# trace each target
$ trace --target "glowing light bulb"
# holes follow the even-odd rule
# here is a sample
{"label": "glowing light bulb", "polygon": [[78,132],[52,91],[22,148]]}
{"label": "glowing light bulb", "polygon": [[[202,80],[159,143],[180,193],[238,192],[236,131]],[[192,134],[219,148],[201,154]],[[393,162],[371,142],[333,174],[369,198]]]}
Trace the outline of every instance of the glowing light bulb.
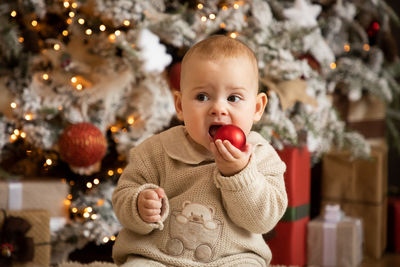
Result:
{"label": "glowing light bulb", "polygon": [[132,115],[128,117],[127,122],[127,123],[131,125],[134,124],[135,120],[134,116]]}
{"label": "glowing light bulb", "polygon": [[69,32],[67,30],[63,30],[62,33],[63,36],[68,36]]}
{"label": "glowing light bulb", "polygon": [[73,19],[69,18],[66,20],[67,24],[71,24],[72,22],[72,20]]}
{"label": "glowing light bulb", "polygon": [[14,109],[18,106],[17,105],[15,102],[11,102],[13,103],[10,103],[10,107]]}
{"label": "glowing light bulb", "polygon": [[83,85],[81,84],[77,84],[76,87],[77,90],[79,91],[83,89]]}
{"label": "glowing light bulb", "polygon": [[118,174],[122,174],[123,170],[122,168],[118,168],[117,171]]}
{"label": "glowing light bulb", "polygon": [[87,182],[86,185],[87,188],[92,188],[93,186],[91,182]]}
{"label": "glowing light bulb", "polygon": [[79,210],[75,207],[71,209],[72,213],[77,213],[78,211]]}
{"label": "glowing light bulb", "polygon": [[50,166],[51,164],[52,166],[52,162],[53,163],[51,159],[46,159],[46,164]]}
{"label": "glowing light bulb", "polygon": [[81,19],[78,19],[78,23],[82,25],[86,22],[85,21],[83,18],[79,18]]}
{"label": "glowing light bulb", "polygon": [[350,45],[349,44],[345,44],[344,46],[344,50],[347,52],[351,51],[350,50]]}
{"label": "glowing light bulb", "polygon": [[209,17],[212,21],[213,20],[216,18],[216,15],[212,13],[209,15]]}
{"label": "glowing light bulb", "polygon": [[207,17],[206,16],[202,16],[201,19],[202,22],[206,22],[207,21]]}
{"label": "glowing light bulb", "polygon": [[124,20],[123,23],[124,26],[129,26],[130,25],[130,21],[128,20]]}
{"label": "glowing light bulb", "polygon": [[77,79],[74,75],[71,79],[72,84],[73,83],[76,83],[77,81]]}
{"label": "glowing light bulb", "polygon": [[113,176],[114,175],[114,171],[112,170],[108,170],[107,174],[110,176]]}
{"label": "glowing light bulb", "polygon": [[204,5],[203,7],[203,4],[199,3],[197,6],[197,7],[199,10],[203,9]]}
{"label": "glowing light bulb", "polygon": [[105,31],[106,30],[106,26],[104,25],[100,25],[99,27],[100,31]]}
{"label": "glowing light bulb", "polygon": [[35,27],[38,25],[38,22],[35,20],[32,20],[31,24],[34,28]]}
{"label": "glowing light bulb", "polygon": [[87,212],[84,212],[83,215],[84,218],[89,218],[90,216],[91,215]]}
{"label": "glowing light bulb", "polygon": [[19,43],[23,43],[24,42],[24,38],[22,36],[18,38]]}
{"label": "glowing light bulb", "polygon": [[53,48],[55,48],[53,49],[57,51],[60,50],[60,45],[58,44],[54,44]]}
{"label": "glowing light bulb", "polygon": [[45,74],[42,75],[43,80],[48,80],[49,79],[49,75],[45,73]]}
{"label": "glowing light bulb", "polygon": [[68,8],[70,5],[68,1],[64,1],[63,5],[64,5],[65,8]]}
{"label": "glowing light bulb", "polygon": [[335,69],[337,65],[335,64],[337,63],[333,62],[330,64],[330,67],[331,69]]}
{"label": "glowing light bulb", "polygon": [[100,182],[98,178],[95,178],[93,181],[94,184],[98,185]]}
{"label": "glowing light bulb", "polygon": [[234,39],[238,37],[239,34],[236,32],[232,32],[232,34],[231,32],[229,36]]}
{"label": "glowing light bulb", "polygon": [[113,33],[117,36],[120,36],[121,35],[121,31],[119,30],[117,30]]}
{"label": "glowing light bulb", "polygon": [[27,113],[27,115],[26,113],[24,117],[25,119],[25,120],[29,121],[33,119],[33,115],[31,113]]}
{"label": "glowing light bulb", "polygon": [[69,17],[71,18],[75,17],[75,13],[71,11],[71,12],[68,13]]}
{"label": "glowing light bulb", "polygon": [[87,212],[91,213],[93,211],[92,207],[87,207],[86,210]]}
{"label": "glowing light bulb", "polygon": [[77,8],[78,4],[77,6],[77,2],[76,4],[75,2],[71,4],[72,8]]}
{"label": "glowing light bulb", "polygon": [[16,17],[17,13],[14,9],[10,14],[11,17]]}
{"label": "glowing light bulb", "polygon": [[91,217],[92,220],[96,220],[97,218],[97,214],[92,214]]}
{"label": "glowing light bulb", "polygon": [[224,23],[220,23],[219,27],[220,25],[220,29],[221,27],[222,29],[226,27],[226,24]]}
{"label": "glowing light bulb", "polygon": [[88,29],[84,32],[88,35],[91,35],[92,34],[92,30],[90,29]]}
{"label": "glowing light bulb", "polygon": [[370,49],[370,45],[369,44],[365,44],[364,43],[363,48],[365,51],[369,51]]}
{"label": "glowing light bulb", "polygon": [[21,138],[26,138],[26,133],[25,132],[21,132],[20,134]]}

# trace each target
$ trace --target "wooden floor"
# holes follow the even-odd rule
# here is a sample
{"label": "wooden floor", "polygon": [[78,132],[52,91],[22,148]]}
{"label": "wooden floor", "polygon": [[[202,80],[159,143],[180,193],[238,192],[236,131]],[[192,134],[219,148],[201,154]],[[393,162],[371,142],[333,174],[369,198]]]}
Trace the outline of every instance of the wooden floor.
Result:
{"label": "wooden floor", "polygon": [[363,260],[362,265],[361,263],[360,267],[400,267],[400,253],[394,254],[396,253],[387,253],[379,260],[367,258]]}

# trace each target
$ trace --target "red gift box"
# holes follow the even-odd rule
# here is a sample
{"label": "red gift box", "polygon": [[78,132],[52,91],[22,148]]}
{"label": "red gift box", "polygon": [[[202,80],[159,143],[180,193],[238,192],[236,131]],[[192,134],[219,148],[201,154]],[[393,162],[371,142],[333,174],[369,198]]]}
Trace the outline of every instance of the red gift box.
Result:
{"label": "red gift box", "polygon": [[310,203],[310,175],[311,169],[310,158],[310,154],[307,147],[285,147],[283,150],[277,151],[281,159],[285,162],[287,167],[286,171],[284,175],[285,184],[288,197],[288,206],[298,206]]}
{"label": "red gift box", "polygon": [[392,197],[394,198],[389,198],[388,205],[388,249],[391,251],[400,252],[400,198],[398,197],[396,198]]}
{"label": "red gift box", "polygon": [[310,174],[311,170],[310,159],[310,153],[306,147],[299,148],[297,147],[286,147],[277,153],[285,163],[287,167],[284,177],[286,189],[288,197],[288,207],[284,215],[273,230],[272,238],[266,235],[264,237],[272,252],[272,259],[271,264],[276,265],[293,265],[302,266],[306,265],[306,238],[307,224],[309,220],[310,186]]}
{"label": "red gift box", "polygon": [[271,264],[273,265],[302,266],[306,265],[306,240],[307,224],[309,221],[309,216],[296,221],[280,221],[274,229],[275,233],[271,239],[266,242],[270,248],[272,253],[272,257]]}

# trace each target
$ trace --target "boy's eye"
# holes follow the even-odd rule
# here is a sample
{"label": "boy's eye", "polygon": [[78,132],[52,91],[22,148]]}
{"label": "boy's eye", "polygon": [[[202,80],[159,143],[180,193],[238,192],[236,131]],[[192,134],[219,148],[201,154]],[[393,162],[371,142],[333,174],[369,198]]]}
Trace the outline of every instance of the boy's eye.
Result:
{"label": "boy's eye", "polygon": [[235,95],[230,95],[232,96],[229,96],[227,100],[231,102],[236,102],[240,100],[241,98],[239,96]]}
{"label": "boy's eye", "polygon": [[196,95],[196,100],[200,101],[204,101],[208,100],[208,98],[205,94],[199,93],[201,94]]}

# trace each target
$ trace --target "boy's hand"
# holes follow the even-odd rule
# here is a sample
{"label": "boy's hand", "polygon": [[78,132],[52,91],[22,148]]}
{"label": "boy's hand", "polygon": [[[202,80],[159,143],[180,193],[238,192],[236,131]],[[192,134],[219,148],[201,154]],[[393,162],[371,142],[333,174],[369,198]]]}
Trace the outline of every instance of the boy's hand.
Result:
{"label": "boy's hand", "polygon": [[161,218],[162,198],[166,197],[165,196],[165,191],[161,188],[154,189],[146,189],[139,193],[138,200],[138,208],[139,214],[142,220],[149,223],[153,223],[158,222]]}
{"label": "boy's hand", "polygon": [[246,150],[242,151],[231,144],[228,140],[223,140],[217,139],[215,142],[211,142],[210,147],[211,151],[214,155],[217,167],[223,176],[231,176],[239,172],[246,167],[249,161],[252,151],[252,145],[247,143],[245,149]]}

